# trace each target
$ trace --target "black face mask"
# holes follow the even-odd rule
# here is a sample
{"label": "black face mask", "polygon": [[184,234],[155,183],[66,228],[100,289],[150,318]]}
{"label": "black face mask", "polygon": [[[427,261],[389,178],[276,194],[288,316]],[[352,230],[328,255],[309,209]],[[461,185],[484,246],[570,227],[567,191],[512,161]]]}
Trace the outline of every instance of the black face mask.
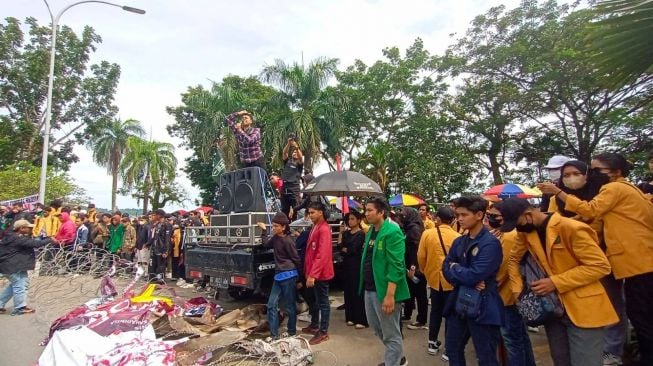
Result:
{"label": "black face mask", "polygon": [[602,172],[601,169],[597,168],[592,168],[593,175],[602,181],[609,182],[610,180],[610,176],[607,174]]}
{"label": "black face mask", "polygon": [[536,226],[532,223],[532,217],[530,222],[529,223],[527,218],[527,224],[521,225],[516,225],[516,227],[515,227],[518,232],[522,232],[527,233],[536,230]]}
{"label": "black face mask", "polygon": [[492,215],[488,215],[487,217],[489,226],[493,228],[494,229],[499,229],[502,224],[501,220],[499,220],[497,216]]}

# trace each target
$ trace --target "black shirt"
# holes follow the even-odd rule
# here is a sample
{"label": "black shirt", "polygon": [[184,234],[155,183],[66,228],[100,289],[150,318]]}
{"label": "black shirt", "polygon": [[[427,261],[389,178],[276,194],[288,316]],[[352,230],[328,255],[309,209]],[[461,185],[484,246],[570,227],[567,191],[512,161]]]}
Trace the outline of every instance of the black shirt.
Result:
{"label": "black shirt", "polygon": [[546,231],[549,221],[551,217],[551,214],[548,214],[542,225],[540,227],[536,228],[538,235],[542,245],[545,252],[546,254]]}
{"label": "black shirt", "polygon": [[373,268],[373,254],[375,241],[377,236],[377,232],[374,228],[370,228],[371,234],[363,264],[363,283],[365,291],[376,291],[374,279]]}
{"label": "black shirt", "polygon": [[301,174],[303,171],[303,163],[297,163],[294,159],[290,158],[285,160],[284,161],[284,167],[282,172],[281,177],[284,183],[290,185],[296,185],[298,186],[301,179]]}

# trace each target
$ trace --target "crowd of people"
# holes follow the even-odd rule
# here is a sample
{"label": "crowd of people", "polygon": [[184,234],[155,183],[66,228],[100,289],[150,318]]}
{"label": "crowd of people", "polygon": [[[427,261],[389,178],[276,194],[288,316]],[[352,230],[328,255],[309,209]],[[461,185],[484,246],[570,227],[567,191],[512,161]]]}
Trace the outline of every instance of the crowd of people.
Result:
{"label": "crowd of people", "polygon": [[[345,215],[339,230],[337,249],[343,257],[345,323],[357,330],[371,327],[386,349],[381,366],[408,365],[403,346],[405,331],[427,329],[427,351],[453,366],[466,365],[464,348],[471,338],[479,366],[507,365],[526,366],[536,365],[527,327],[545,327],[551,358],[556,366],[615,366],[623,364],[624,348],[631,324],[637,339],[641,365],[653,365],[653,234],[653,179],[634,186],[627,180],[632,165],[617,153],[600,153],[589,164],[557,155],[546,166],[551,180],[537,184],[544,196],[539,204],[517,197],[462,196],[434,210],[427,204],[392,210],[384,198],[368,198],[361,212],[353,210]],[[73,251],[99,249],[141,265],[153,281],[165,281],[167,271],[179,286],[192,286],[185,282],[183,227],[208,225],[207,216],[198,211],[170,216],[160,209],[133,219],[119,212],[99,214],[91,203],[86,209],[65,206],[57,199],[48,206],[39,205],[34,212],[25,212],[20,205],[1,209],[3,241],[0,250],[0,272],[9,278],[10,284],[0,295],[0,312],[6,312],[4,305],[14,296],[14,315],[34,311],[26,306],[27,270],[34,269],[34,248],[48,244]],[[322,203],[300,198],[300,185],[313,177],[303,176],[303,155],[293,135],[283,149],[284,171],[270,178],[282,202],[282,210],[272,218],[270,227],[260,222],[264,245],[274,250],[275,274],[267,305],[271,339],[298,334],[296,302],[299,296],[309,305],[309,325],[298,331],[313,335],[309,343],[313,345],[329,340],[330,309],[328,288],[334,276],[332,231],[328,223],[330,209]],[[260,146],[260,131],[254,127],[252,115],[244,110],[227,116],[226,122],[237,137],[242,165],[266,168]],[[286,333],[280,332],[280,306],[288,318]],[[298,223],[311,229],[290,232]],[[653,173],[653,155],[649,156],[649,167]]]}

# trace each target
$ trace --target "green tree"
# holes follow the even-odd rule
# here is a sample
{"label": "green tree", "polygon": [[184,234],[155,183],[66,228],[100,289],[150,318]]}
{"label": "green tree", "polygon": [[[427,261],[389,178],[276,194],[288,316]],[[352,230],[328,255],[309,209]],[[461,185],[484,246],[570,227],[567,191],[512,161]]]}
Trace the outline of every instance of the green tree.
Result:
{"label": "green tree", "polygon": [[256,120],[255,124],[263,130],[262,148],[271,167],[280,168],[281,145],[277,143],[278,139],[274,134],[274,125],[279,119],[278,112],[265,106],[276,92],[273,88],[263,85],[254,77],[243,78],[231,75],[226,77],[219,83],[214,83],[209,90],[199,86],[190,88],[182,96],[182,105],[167,108],[168,113],[174,116],[176,122],[166,128],[169,134],[182,140],[182,147],[190,150],[194,153],[186,160],[184,171],[194,185],[200,189],[201,204],[213,204],[217,184],[211,176],[213,159],[219,147],[228,170],[233,170],[238,166],[237,145],[235,138],[224,122],[226,115],[244,108],[254,113]]}
{"label": "green tree", "polygon": [[156,141],[150,141],[137,137],[132,136],[128,140],[126,153],[120,165],[120,170],[122,174],[123,183],[127,189],[136,189],[137,193],[143,200],[143,214],[146,214],[151,201],[157,204],[164,202],[162,195],[168,194],[165,190],[169,191],[170,184],[174,179],[176,174],[177,162],[173,145],[169,143]]}
{"label": "green tree", "polygon": [[[40,169],[27,163],[20,163],[8,166],[1,170],[0,173],[0,201],[21,198],[39,193]],[[63,172],[58,172],[50,168],[47,174],[46,196],[44,202],[49,202],[56,198],[62,198],[66,202],[74,204],[87,204],[90,200],[86,194],[85,190],[75,184],[69,175]]]}
{"label": "green tree", "polygon": [[608,80],[612,85],[621,85],[631,83],[644,74],[653,74],[653,44],[650,40],[653,29],[653,2],[649,0],[604,0],[595,5],[594,9],[598,20],[592,24],[589,36],[590,45],[589,49],[598,67],[598,72],[605,75],[609,75]]}
{"label": "green tree", "polygon": [[[42,138],[46,104],[51,30],[50,26],[40,26],[34,18],[25,19],[26,30],[18,19],[9,17],[0,26],[0,134],[0,168],[21,161],[29,161],[38,166],[41,156]],[[79,36],[68,26],[60,26],[57,39],[52,114],[51,165],[67,170],[70,164],[78,160],[72,150],[73,145],[84,141],[93,135],[101,122],[112,118],[118,110],[113,104],[121,68],[117,64],[103,61],[97,64],[90,64],[90,57],[102,39],[87,25]]]}
{"label": "green tree", "polygon": [[[297,63],[287,64],[281,60],[276,60],[274,64],[265,66],[260,76],[264,82],[271,83],[279,88],[279,93],[273,96],[269,102],[269,108],[275,111],[281,110],[282,114],[280,119],[268,133],[274,140],[277,146],[284,146],[289,134],[294,132],[304,154],[304,164],[307,169],[312,169],[315,162],[321,158],[330,161],[329,152],[334,153],[339,151],[338,141],[342,130],[339,116],[337,112],[344,102],[337,93],[326,93],[325,89],[329,80],[333,77],[337,67],[338,59],[319,58],[311,62],[307,67]],[[322,149],[323,143],[326,149]]]}
{"label": "green tree", "polygon": [[605,75],[596,72],[591,56],[586,50],[590,22],[595,18],[591,10],[577,8],[578,4],[568,5],[559,5],[554,1],[539,2],[534,0],[528,0],[509,12],[503,6],[492,8],[486,13],[475,18],[466,34],[455,43],[446,53],[454,71],[452,75],[465,77],[469,75],[490,80],[501,85],[508,84],[517,91],[519,105],[514,109],[520,116],[522,130],[537,126],[534,132],[551,136],[563,143],[563,150],[571,152],[574,157],[588,162],[595,151],[610,148],[609,142],[623,140],[630,131],[629,121],[644,111],[653,96],[653,76],[643,77],[632,83],[614,89],[606,87]]}
{"label": "green tree", "polygon": [[150,202],[152,210],[163,208],[168,204],[177,203],[182,204],[188,200],[188,193],[179,184],[176,179],[172,180],[164,180],[159,187],[156,187],[152,190],[145,187],[145,182],[137,183],[130,189],[122,188],[121,194],[125,195],[129,194],[136,199],[138,204],[142,201],[148,200]]}
{"label": "green tree", "polygon": [[389,179],[390,173],[395,167],[393,159],[397,154],[394,148],[391,144],[384,142],[379,142],[379,143],[367,146],[366,150],[356,159],[353,168],[363,174],[369,177],[379,185],[382,191],[388,193],[390,178]]}
{"label": "green tree", "polygon": [[99,165],[107,168],[107,172],[112,175],[111,202],[111,210],[116,211],[116,196],[118,188],[118,181],[121,163],[128,149],[128,143],[131,138],[143,136],[145,132],[140,122],[133,119],[128,119],[123,121],[119,119],[113,119],[112,121],[105,123],[98,127],[98,131],[88,143],[88,147],[93,151],[93,160]]}

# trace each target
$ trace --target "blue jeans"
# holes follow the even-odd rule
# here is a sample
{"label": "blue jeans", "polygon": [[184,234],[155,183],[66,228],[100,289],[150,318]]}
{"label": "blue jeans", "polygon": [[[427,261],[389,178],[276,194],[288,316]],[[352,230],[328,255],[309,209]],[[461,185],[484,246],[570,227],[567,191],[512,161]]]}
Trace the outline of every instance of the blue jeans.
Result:
{"label": "blue jeans", "polygon": [[314,284],[313,290],[315,297],[315,301],[310,305],[309,312],[311,316],[311,325],[313,326],[318,325],[320,331],[324,333],[328,332],[330,317],[330,307],[328,295],[329,289],[329,285],[328,281],[322,281],[316,280]]}
{"label": "blue jeans", "polygon": [[401,303],[395,303],[395,309],[393,313],[388,315],[384,313],[375,291],[365,291],[364,296],[366,316],[369,324],[376,334],[382,341],[385,347],[384,364],[388,366],[399,366],[403,353],[403,342],[400,327],[400,321],[402,308]]}
{"label": "blue jeans", "polygon": [[627,336],[628,328],[628,318],[626,312],[626,307],[624,295],[624,280],[616,280],[612,274],[600,279],[612,304],[619,317],[619,322],[613,325],[605,327],[604,343],[603,348],[603,352],[613,354],[622,358]]}
{"label": "blue jeans", "polygon": [[499,341],[500,333],[499,326],[478,324],[474,321],[462,318],[455,314],[453,314],[447,317],[447,328],[445,336],[445,343],[446,353],[449,358],[449,366],[465,366],[466,364],[464,353],[465,347],[471,336],[478,361],[478,366],[499,366],[496,353]]}
{"label": "blue jeans", "polygon": [[296,278],[290,278],[283,281],[273,281],[273,284],[267,305],[267,316],[272,337],[277,337],[279,333],[279,324],[278,305],[280,300],[282,300],[288,315],[288,321],[287,325],[289,335],[296,335],[296,324],[297,320],[296,311]]}
{"label": "blue jeans", "polygon": [[515,305],[504,307],[505,321],[504,325],[501,329],[501,333],[506,350],[508,354],[508,366],[534,366],[536,365],[529,336],[524,322]]}
{"label": "blue jeans", "polygon": [[10,283],[0,294],[0,307],[4,307],[13,296],[14,305],[14,309],[25,307],[26,303],[27,291],[29,283],[27,271],[22,271],[11,274],[5,276],[9,279]]}

